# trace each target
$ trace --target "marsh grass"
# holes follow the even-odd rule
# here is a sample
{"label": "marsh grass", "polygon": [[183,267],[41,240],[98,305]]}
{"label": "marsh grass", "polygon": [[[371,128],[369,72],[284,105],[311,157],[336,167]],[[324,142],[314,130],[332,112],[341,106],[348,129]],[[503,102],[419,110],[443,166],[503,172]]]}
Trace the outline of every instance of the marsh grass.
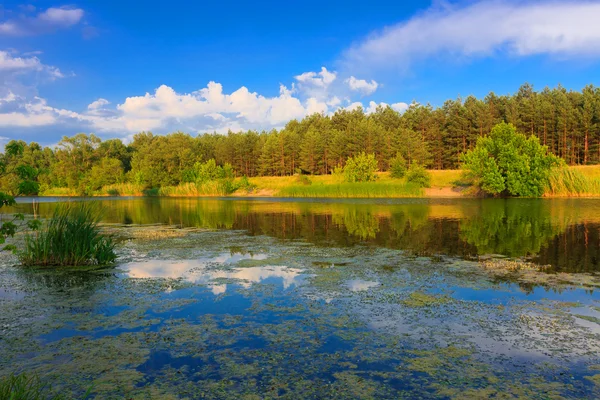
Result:
{"label": "marsh grass", "polygon": [[29,377],[24,374],[19,375],[11,375],[0,379],[0,399],[7,400],[61,400],[66,398],[62,396],[51,394],[47,385],[43,384],[36,375]]}
{"label": "marsh grass", "polygon": [[238,187],[235,181],[230,179],[220,179],[218,180],[207,181],[202,183],[183,183],[177,186],[169,186],[158,189],[158,196],[190,197],[207,196],[225,196],[234,192]]}
{"label": "marsh grass", "polygon": [[304,185],[294,185],[283,188],[278,192],[278,196],[289,197],[304,197],[327,198],[391,198],[414,197],[421,197],[423,193],[422,189],[417,185],[405,183],[363,182],[357,183],[320,184]]}
{"label": "marsh grass", "polygon": [[129,183],[121,183],[119,184],[115,184],[102,187],[101,191],[94,192],[94,196],[140,196],[144,194],[144,186],[139,184]]}
{"label": "marsh grass", "polygon": [[101,215],[99,207],[96,203],[85,202],[67,203],[58,205],[49,221],[40,230],[26,236],[24,250],[18,254],[22,264],[28,266],[69,266],[108,265],[113,263],[117,257],[114,251],[115,245],[111,237],[101,234],[98,224]]}
{"label": "marsh grass", "polygon": [[552,171],[549,177],[548,182],[547,189],[544,195],[548,197],[589,197],[600,196],[600,178],[594,176],[587,173],[588,169],[578,168],[559,168]]}

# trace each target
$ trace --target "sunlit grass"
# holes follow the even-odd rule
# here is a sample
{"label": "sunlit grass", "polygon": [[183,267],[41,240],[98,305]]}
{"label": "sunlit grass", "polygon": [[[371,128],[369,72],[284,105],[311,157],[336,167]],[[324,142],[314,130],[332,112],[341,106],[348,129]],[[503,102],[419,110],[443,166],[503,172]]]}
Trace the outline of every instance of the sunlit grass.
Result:
{"label": "sunlit grass", "polygon": [[277,192],[277,196],[288,197],[340,198],[391,198],[414,197],[421,197],[423,193],[422,189],[415,185],[403,183],[363,182],[359,183],[349,183],[327,184],[314,183],[311,185],[297,185],[284,188]]}
{"label": "sunlit grass", "polygon": [[72,188],[60,187],[52,187],[54,188],[49,188],[44,190],[40,192],[40,196],[59,196],[59,197],[63,196],[68,197],[78,196],[78,194],[76,190]]}
{"label": "sunlit grass", "polygon": [[546,197],[593,197],[600,196],[600,169],[596,166],[589,167],[587,166],[581,166],[577,167],[572,167],[556,169],[552,171],[549,178],[548,187],[545,194]]}

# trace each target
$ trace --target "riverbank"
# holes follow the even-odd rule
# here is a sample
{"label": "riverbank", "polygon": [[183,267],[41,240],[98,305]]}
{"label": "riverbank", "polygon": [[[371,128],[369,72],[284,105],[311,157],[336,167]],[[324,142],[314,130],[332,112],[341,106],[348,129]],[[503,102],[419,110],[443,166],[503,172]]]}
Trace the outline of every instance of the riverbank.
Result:
{"label": "riverbank", "polygon": [[[421,188],[402,179],[392,178],[388,172],[377,173],[378,178],[376,182],[344,183],[342,177],[333,175],[301,176],[270,176],[249,178],[244,186],[228,195],[239,197],[275,197],[308,198],[451,198],[459,197],[470,198],[479,196],[478,192],[461,181],[461,170],[429,170],[431,181],[431,188]],[[567,167],[566,172],[555,177],[553,185],[543,197],[600,197],[600,165]],[[192,183],[161,188],[147,189],[140,185],[128,183],[108,186],[92,194],[92,196],[147,196],[180,197],[224,196],[222,189],[216,182],[211,182],[200,187]],[[65,188],[53,188],[42,193],[41,196],[78,196],[77,190]],[[240,184],[243,178],[237,178],[233,184]]]}

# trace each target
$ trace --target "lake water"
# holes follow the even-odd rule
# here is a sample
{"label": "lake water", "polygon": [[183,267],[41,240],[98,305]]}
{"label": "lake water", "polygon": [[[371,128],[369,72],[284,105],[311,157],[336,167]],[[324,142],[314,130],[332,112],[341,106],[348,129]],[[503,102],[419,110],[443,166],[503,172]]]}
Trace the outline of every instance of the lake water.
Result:
{"label": "lake water", "polygon": [[[114,198],[99,200],[104,210],[103,228],[118,240],[118,266],[98,271],[19,269],[13,256],[2,253],[0,272],[0,376],[28,371],[63,393],[75,399],[91,387],[92,398],[384,398],[599,398],[600,386],[600,200],[520,200],[436,199],[303,201],[279,199]],[[545,266],[544,271],[495,269],[494,265],[509,265],[513,259]],[[48,216],[59,199],[44,199],[35,205],[35,215]],[[22,198],[15,210],[33,215],[31,199]]]}

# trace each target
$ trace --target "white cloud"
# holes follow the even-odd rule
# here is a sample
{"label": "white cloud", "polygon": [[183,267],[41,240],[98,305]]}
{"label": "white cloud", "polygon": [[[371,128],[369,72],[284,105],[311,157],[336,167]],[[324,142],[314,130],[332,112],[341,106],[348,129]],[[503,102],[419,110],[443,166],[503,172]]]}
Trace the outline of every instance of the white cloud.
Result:
{"label": "white cloud", "polygon": [[393,67],[404,68],[421,59],[442,55],[465,57],[482,57],[501,52],[519,56],[524,56],[544,54],[566,56],[600,56],[600,25],[597,20],[600,13],[600,3],[596,1],[554,1],[509,3],[504,1],[480,2],[461,7],[446,6],[434,8],[371,36],[349,49],[344,56],[346,67],[351,69]]}
{"label": "white cloud", "polygon": [[[61,7],[53,7],[34,15],[26,15],[0,22],[0,35],[15,36],[25,36],[43,34],[56,31],[56,30],[69,28],[81,22],[84,16],[84,10],[79,8]],[[33,12],[35,9],[29,9],[25,11]]]}
{"label": "white cloud", "polygon": [[337,76],[337,72],[333,71],[327,71],[326,67],[322,67],[320,72],[306,72],[294,77],[300,83],[306,85],[317,87],[325,88],[329,86],[335,80]]}
{"label": "white cloud", "polygon": [[[117,134],[124,136],[144,130],[152,130],[163,134],[180,128],[191,133],[200,133],[213,131],[224,132],[228,130],[264,129],[279,128],[292,119],[299,119],[311,113],[327,113],[329,109],[328,104],[315,98],[301,99],[293,96],[292,91],[281,84],[279,96],[266,97],[242,87],[230,94],[224,93],[221,83],[210,82],[206,87],[191,93],[178,93],[172,88],[163,84],[153,92],[140,96],[127,97],[121,104],[111,107],[106,99],[100,98],[88,105],[85,111],[81,112],[55,108],[47,105],[46,101],[38,97],[30,101],[9,92],[5,98],[0,98],[0,127],[28,127],[46,125],[75,125],[87,130]],[[3,107],[5,99],[8,105]]]}
{"label": "white cloud", "polygon": [[102,108],[111,103],[107,100],[102,98],[100,98],[95,101],[89,104],[87,107],[88,110],[97,110],[102,109]]}
{"label": "white cloud", "polygon": [[364,95],[369,95],[375,92],[379,85],[375,80],[367,81],[362,79],[358,79],[353,76],[349,76],[351,77],[345,80],[351,90],[359,92]]}
{"label": "white cloud", "polygon": [[29,72],[42,72],[52,79],[60,78],[64,77],[63,73],[57,68],[43,64],[36,56],[28,57],[18,57],[6,51],[0,51],[0,74],[20,73]]}
{"label": "white cloud", "polygon": [[397,102],[399,103],[395,103],[391,104],[391,108],[398,112],[402,113],[404,112],[410,107],[409,104],[408,104],[404,102]]}

